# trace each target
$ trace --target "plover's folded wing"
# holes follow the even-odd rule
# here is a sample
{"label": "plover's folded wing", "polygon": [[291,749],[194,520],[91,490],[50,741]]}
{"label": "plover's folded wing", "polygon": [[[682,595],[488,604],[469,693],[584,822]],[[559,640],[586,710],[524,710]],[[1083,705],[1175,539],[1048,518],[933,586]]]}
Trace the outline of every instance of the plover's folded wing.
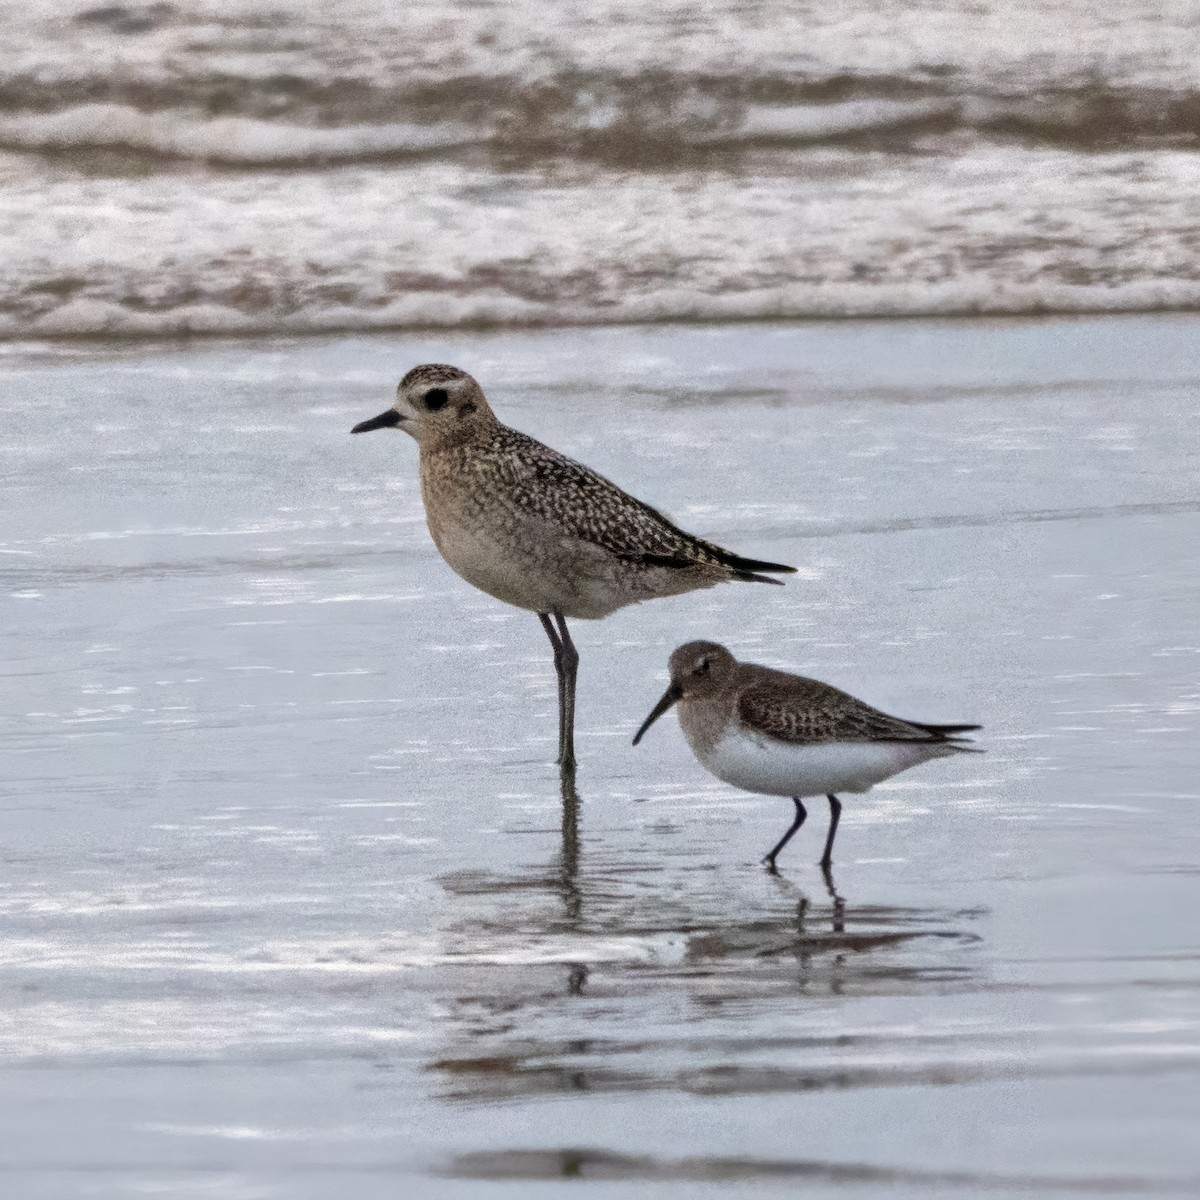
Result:
{"label": "plover's folded wing", "polygon": [[537,514],[558,530],[604,549],[623,560],[672,569],[715,566],[728,570],[731,577],[776,583],[753,572],[794,573],[794,567],[743,558],[682,530],[666,516],[590,468],[517,431],[501,425],[496,436],[504,441],[503,454],[495,456],[510,476],[509,493],[523,510]]}

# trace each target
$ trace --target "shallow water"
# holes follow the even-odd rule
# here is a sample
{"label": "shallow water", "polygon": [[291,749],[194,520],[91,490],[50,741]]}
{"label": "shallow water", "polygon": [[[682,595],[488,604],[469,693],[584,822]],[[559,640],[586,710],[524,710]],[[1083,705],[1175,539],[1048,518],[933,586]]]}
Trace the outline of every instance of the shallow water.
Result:
{"label": "shallow water", "polygon": [[[0,1161],[11,1195],[286,1197],[527,1194],[534,1179],[597,1178],[616,1196],[657,1196],[708,1184],[727,1194],[978,1194],[1193,1195],[1200,1185],[1200,1006],[1196,591],[1200,558],[1194,319],[771,326],[181,345],[162,351],[24,346],[3,355],[3,720]],[[423,530],[411,441],[393,433],[350,439],[349,425],[384,408],[399,373],[430,358],[477,372],[502,417],[593,464],[697,531],[746,554],[798,565],[786,588],[729,586],[580,624],[579,796],[561,798],[553,759],[554,676],[538,622],[468,589],[442,565]],[[933,763],[847,802],[832,881],[821,878],[822,805],[768,876],[757,860],[788,824],[790,805],[733,791],[702,773],[669,720],[633,751],[628,739],[662,689],[668,650],[691,637],[718,637],[746,657],[803,670],[915,719],[983,721],[986,756]]]}

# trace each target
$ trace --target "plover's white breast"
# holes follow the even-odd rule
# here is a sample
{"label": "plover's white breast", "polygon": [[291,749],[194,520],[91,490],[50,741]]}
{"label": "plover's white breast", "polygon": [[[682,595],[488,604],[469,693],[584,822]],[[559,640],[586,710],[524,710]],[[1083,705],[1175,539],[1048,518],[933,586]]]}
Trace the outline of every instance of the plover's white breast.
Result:
{"label": "plover's white breast", "polygon": [[710,748],[693,747],[704,766],[720,779],[744,790],[766,794],[802,797],[847,792],[859,793],[896,774],[925,761],[954,753],[957,748],[944,742],[848,742],[790,743],[758,735],[733,722]]}

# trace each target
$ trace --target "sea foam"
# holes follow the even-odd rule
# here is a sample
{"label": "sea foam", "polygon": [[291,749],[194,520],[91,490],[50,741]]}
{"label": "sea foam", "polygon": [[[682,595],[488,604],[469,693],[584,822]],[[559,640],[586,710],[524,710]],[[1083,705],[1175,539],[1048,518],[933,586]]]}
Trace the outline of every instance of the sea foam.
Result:
{"label": "sea foam", "polygon": [[0,1],[0,338],[48,338],[500,325],[1187,308],[1197,305],[1193,198],[1200,184],[1195,144],[1200,98],[1200,26],[1169,6],[1118,0],[1099,15],[1092,0],[988,0],[978,5],[862,0],[780,13],[769,22],[722,0],[666,0],[650,9],[627,0],[519,0],[499,11],[458,0],[433,8],[359,0],[336,6],[301,0],[275,20],[254,0],[64,6],[56,0]]}

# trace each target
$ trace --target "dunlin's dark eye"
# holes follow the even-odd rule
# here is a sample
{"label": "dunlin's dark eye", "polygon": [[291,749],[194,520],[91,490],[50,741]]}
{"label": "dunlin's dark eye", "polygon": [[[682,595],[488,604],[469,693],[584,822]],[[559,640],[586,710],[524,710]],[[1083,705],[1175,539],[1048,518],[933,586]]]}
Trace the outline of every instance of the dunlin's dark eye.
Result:
{"label": "dunlin's dark eye", "polygon": [[424,404],[427,410],[432,411],[436,411],[442,408],[447,404],[449,397],[447,390],[443,388],[433,388],[426,392],[424,396]]}
{"label": "dunlin's dark eye", "polygon": [[695,669],[695,674],[699,676],[707,674],[710,668],[710,661],[707,657],[700,660]]}

